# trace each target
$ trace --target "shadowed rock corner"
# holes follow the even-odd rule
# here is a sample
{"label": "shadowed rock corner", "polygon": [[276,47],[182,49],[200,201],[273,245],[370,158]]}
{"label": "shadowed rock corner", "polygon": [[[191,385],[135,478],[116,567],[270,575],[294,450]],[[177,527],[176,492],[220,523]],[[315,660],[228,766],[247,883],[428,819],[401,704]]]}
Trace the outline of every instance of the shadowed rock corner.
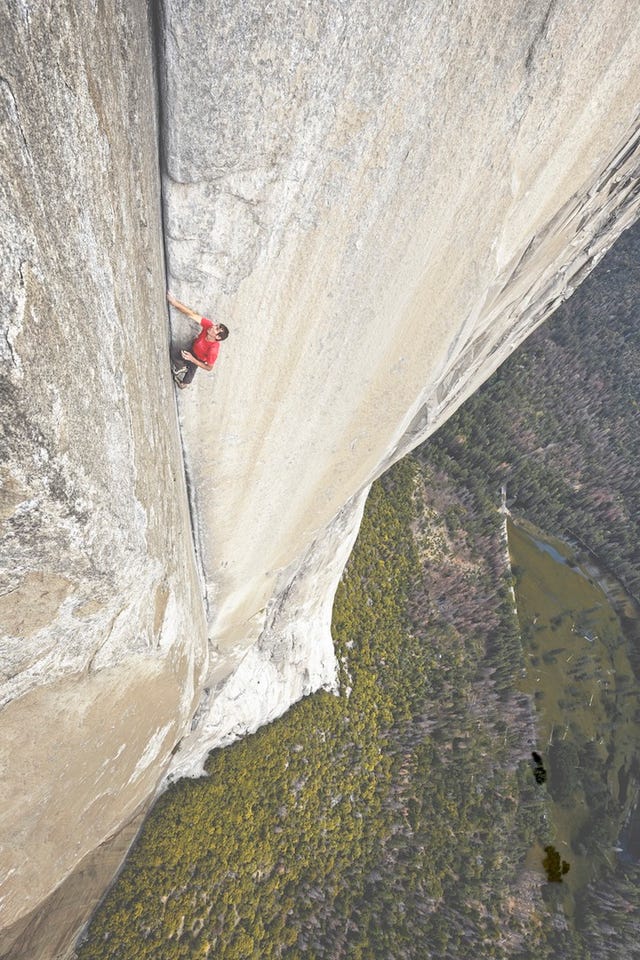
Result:
{"label": "shadowed rock corner", "polygon": [[69,877],[38,907],[9,927],[0,932],[0,959],[5,960],[72,960],[75,954],[74,945],[89,918],[116,874],[143,821],[148,808],[146,803],[134,818],[115,835],[86,856]]}

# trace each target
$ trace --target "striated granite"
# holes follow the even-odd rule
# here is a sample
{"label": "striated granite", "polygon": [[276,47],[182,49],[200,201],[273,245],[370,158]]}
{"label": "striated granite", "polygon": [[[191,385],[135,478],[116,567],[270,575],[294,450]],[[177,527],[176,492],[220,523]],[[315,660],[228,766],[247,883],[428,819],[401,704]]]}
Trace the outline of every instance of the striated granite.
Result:
{"label": "striated granite", "polygon": [[164,289],[155,95],[151,38],[145,5],[113,0],[97,5],[67,2],[4,5],[0,35],[0,283],[1,431],[0,452],[0,765],[3,797],[0,807],[0,919],[5,927],[40,903],[87,853],[119,829],[150,796],[196,706],[206,651],[201,587],[194,561],[173,390],[167,366],[168,333]]}
{"label": "striated granite", "polygon": [[[180,412],[209,599],[210,664],[206,688],[193,727],[172,763],[173,775],[198,773],[206,750],[272,717],[296,697],[334,680],[327,614],[336,581],[336,545],[352,542],[367,487],[388,465],[433,431],[578,284],[638,212],[640,22],[632,0],[613,0],[604,11],[575,0],[440,3],[405,0],[401,3],[202,0],[196,4],[164,0],[160,38],[164,206],[170,287],[182,300],[232,327],[217,367],[179,397]],[[173,314],[175,339],[188,337],[183,320]],[[317,669],[305,673],[299,665],[314,658]]]}

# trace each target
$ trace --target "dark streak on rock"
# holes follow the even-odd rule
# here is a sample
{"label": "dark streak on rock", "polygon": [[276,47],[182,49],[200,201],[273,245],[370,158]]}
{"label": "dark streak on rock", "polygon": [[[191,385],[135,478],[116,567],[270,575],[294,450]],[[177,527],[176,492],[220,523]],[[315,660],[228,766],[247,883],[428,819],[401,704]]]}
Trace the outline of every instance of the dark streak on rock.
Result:
{"label": "dark streak on rock", "polygon": [[18,104],[10,81],[4,76],[0,75],[0,84],[4,85],[8,92],[15,116],[15,122],[18,128],[24,147],[30,157],[31,155],[29,145],[26,138],[20,117],[20,112],[18,108]]}
{"label": "dark streak on rock", "polygon": [[525,60],[525,69],[527,73],[531,72],[533,62],[537,49],[546,36],[552,12],[556,4],[557,0],[550,0],[550,2],[540,26],[529,47]]}

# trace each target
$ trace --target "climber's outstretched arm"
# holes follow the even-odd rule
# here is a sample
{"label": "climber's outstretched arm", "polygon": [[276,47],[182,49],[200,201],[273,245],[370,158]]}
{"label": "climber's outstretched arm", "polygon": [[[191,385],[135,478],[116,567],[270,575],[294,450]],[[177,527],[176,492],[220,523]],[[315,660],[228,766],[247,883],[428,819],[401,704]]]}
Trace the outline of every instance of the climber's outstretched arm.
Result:
{"label": "climber's outstretched arm", "polygon": [[181,312],[200,325],[202,318],[202,316],[176,299],[171,293],[167,292],[167,298],[168,302]]}

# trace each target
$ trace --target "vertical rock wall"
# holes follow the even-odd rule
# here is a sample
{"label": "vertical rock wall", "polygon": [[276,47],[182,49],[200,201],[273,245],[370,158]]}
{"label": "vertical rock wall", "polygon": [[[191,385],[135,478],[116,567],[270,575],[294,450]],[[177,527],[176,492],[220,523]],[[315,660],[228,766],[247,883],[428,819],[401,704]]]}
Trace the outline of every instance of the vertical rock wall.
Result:
{"label": "vertical rock wall", "polygon": [[145,3],[114,0],[87,5],[70,2],[4,4],[0,17],[0,272],[1,444],[0,467],[0,644],[2,709],[0,713],[0,919],[6,926],[40,902],[85,855],[129,819],[152,791],[195,707],[205,652],[202,595],[195,569],[173,393],[168,368],[152,38]]}
{"label": "vertical rock wall", "polygon": [[[166,0],[158,5],[165,234],[173,292],[197,309],[227,322],[232,330],[215,370],[179,396],[196,545],[205,583],[198,581],[169,370],[162,250],[151,5],[121,0],[19,2],[3,6],[0,34],[0,347],[2,390],[0,649],[2,671],[0,853],[0,920],[31,943],[38,924],[26,916],[88,852],[132,817],[166,770],[173,746],[195,719],[172,765],[173,774],[198,772],[206,750],[264,722],[305,692],[334,680],[329,624],[332,599],[371,481],[396,458],[432,431],[571,290],[637,213],[640,29],[635,2],[618,0],[593,9],[579,0],[438,2],[359,0]],[[188,343],[188,327],[175,315],[173,341]]]}
{"label": "vertical rock wall", "polygon": [[[395,458],[428,435],[577,284],[637,212],[640,63],[640,23],[633,0],[612,0],[604,9],[575,0],[471,0],[456,4],[411,0],[390,4],[370,0],[164,1],[161,43],[165,214],[170,284],[183,301],[232,327],[213,374],[201,374],[179,400],[209,595],[211,667],[195,728],[175,759],[175,773],[196,771],[205,749],[258,725],[301,694],[334,678],[328,625],[331,600],[368,485]],[[176,314],[173,335],[186,342],[187,328]]]}

